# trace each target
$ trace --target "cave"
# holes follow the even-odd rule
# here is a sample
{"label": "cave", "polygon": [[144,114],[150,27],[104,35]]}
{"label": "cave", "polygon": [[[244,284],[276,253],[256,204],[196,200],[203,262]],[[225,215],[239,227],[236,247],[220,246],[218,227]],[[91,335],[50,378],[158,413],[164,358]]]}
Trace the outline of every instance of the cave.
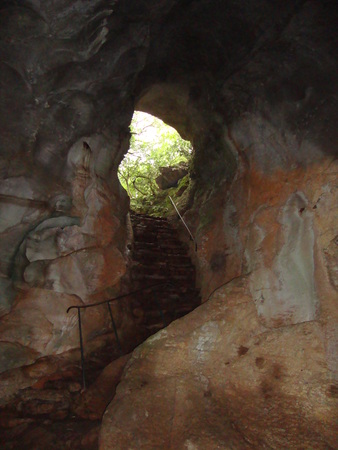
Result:
{"label": "cave", "polygon": [[[38,449],[228,449],[337,449],[337,204],[337,8],[334,0],[260,0],[256,1],[214,0],[3,0],[0,7],[0,236],[0,441],[3,448]],[[146,335],[138,330],[136,309],[129,297],[111,304],[110,310],[84,306],[123,296],[135,287],[131,282],[135,239],[128,197],[117,179],[118,166],[129,149],[131,119],[135,110],[150,113],[176,129],[195,148],[190,171],[191,182],[180,211],[196,242],[190,240],[176,215],[169,220],[192,260],[199,300],[189,312]],[[107,366],[81,386],[81,354],[78,322],[79,310],[82,315],[83,359],[88,366],[107,347],[112,354]],[[114,318],[115,333],[111,326],[109,310]]]}

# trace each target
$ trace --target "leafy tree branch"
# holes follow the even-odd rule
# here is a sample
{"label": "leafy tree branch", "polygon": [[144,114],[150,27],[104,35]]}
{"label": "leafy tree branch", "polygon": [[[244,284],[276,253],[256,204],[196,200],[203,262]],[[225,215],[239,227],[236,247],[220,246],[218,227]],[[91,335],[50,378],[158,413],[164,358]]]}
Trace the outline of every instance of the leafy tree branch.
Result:
{"label": "leafy tree branch", "polygon": [[155,181],[160,174],[160,167],[174,166],[182,162],[188,163],[191,157],[192,149],[190,142],[183,140],[175,130],[156,118],[145,113],[135,112],[130,128],[131,130],[130,149],[120,165],[118,173],[121,184],[126,189],[131,201],[131,208],[137,211],[141,212],[145,204],[154,203],[156,196],[159,196],[160,191]]}

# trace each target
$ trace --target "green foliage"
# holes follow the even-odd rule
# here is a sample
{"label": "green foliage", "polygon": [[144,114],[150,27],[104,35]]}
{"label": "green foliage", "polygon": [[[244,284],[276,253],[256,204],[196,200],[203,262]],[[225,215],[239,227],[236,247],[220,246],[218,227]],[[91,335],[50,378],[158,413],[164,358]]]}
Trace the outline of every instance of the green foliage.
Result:
{"label": "green foliage", "polygon": [[190,142],[183,140],[175,130],[158,119],[145,113],[135,112],[130,128],[132,134],[129,151],[121,163],[119,169],[118,174],[121,184],[126,190],[130,198],[131,205],[131,209],[140,212],[157,215],[163,215],[164,199],[168,196],[168,192],[160,191],[155,181],[160,174],[160,167],[174,166],[182,162],[189,162],[192,150]]}

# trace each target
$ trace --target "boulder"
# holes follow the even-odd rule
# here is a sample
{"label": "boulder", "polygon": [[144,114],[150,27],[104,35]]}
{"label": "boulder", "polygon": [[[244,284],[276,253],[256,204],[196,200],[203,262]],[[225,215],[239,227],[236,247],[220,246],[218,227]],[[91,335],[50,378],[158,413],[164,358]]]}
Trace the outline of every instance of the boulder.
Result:
{"label": "boulder", "polygon": [[249,280],[241,278],[230,283],[204,304],[191,313],[150,338],[134,351],[118,387],[116,395],[104,414],[100,435],[100,450],[137,448],[141,450],[159,449],[214,449],[219,448],[250,449],[255,448],[288,449],[311,448],[322,449],[335,448],[338,436],[335,424],[335,389],[325,362],[326,350],[322,340],[323,328],[318,322],[309,322],[290,327],[270,330],[261,324],[249,287]]}
{"label": "boulder", "polygon": [[177,184],[184,176],[188,174],[188,169],[186,165],[178,165],[180,166],[166,167],[160,167],[159,169],[161,173],[155,180],[158,186],[161,190],[165,190],[177,186]]}

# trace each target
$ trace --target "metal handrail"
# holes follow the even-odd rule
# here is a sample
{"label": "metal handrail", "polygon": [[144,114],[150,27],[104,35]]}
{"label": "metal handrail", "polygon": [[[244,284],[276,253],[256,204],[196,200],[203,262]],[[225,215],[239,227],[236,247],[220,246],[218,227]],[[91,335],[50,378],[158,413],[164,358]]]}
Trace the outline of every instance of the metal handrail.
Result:
{"label": "metal handrail", "polygon": [[76,308],[81,309],[86,309],[86,308],[98,306],[103,304],[113,302],[129,296],[149,289],[153,289],[154,287],[161,286],[167,284],[173,284],[169,281],[158,283],[149,286],[132,291],[126,294],[123,294],[119,296],[112,299],[110,299],[95,303],[83,305],[74,305],[70,306],[67,310],[67,313],[72,309]]}
{"label": "metal handrail", "polygon": [[172,196],[168,196],[176,211],[178,215],[188,232],[191,240],[194,242],[195,246],[195,251],[197,251],[197,243],[189,228],[179,211],[176,205],[171,197]]}
{"label": "metal handrail", "polygon": [[[78,313],[79,338],[80,342],[81,360],[82,377],[82,381],[83,389],[86,389],[85,363],[84,358],[84,351],[82,329],[81,314],[80,310],[105,304],[107,304],[109,313],[111,319],[115,337],[116,339],[118,348],[121,355],[123,354],[122,347],[119,338],[116,325],[113,316],[111,308],[110,303],[144,291],[165,285],[174,285],[169,280],[164,282],[158,283],[132,291],[126,294],[123,294],[117,297],[99,302],[85,305],[73,305],[68,308],[66,312],[68,312],[73,309],[77,309]],[[167,326],[164,316],[163,312],[160,307],[159,303],[156,298],[156,303],[160,313],[164,326]]]}

